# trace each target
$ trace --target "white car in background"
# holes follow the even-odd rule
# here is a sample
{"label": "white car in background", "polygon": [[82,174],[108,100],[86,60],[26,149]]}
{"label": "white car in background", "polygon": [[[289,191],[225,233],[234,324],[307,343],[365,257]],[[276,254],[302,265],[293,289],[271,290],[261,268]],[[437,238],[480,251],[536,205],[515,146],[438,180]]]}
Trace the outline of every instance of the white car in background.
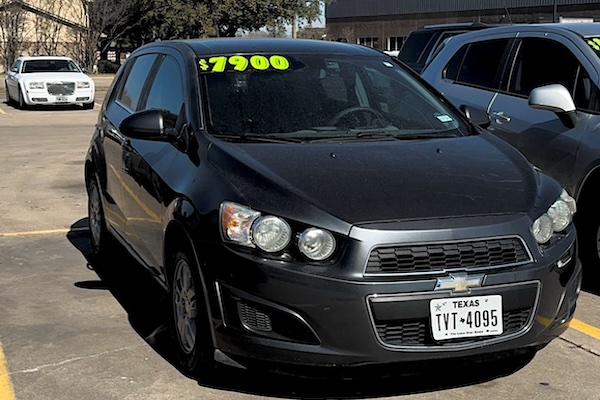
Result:
{"label": "white car in background", "polygon": [[7,102],[16,104],[20,108],[37,105],[66,105],[81,104],[84,109],[94,109],[95,89],[94,81],[82,71],[80,67],[71,59],[67,57],[51,56],[31,56],[29,57],[20,57],[15,61],[6,75],[5,81]]}

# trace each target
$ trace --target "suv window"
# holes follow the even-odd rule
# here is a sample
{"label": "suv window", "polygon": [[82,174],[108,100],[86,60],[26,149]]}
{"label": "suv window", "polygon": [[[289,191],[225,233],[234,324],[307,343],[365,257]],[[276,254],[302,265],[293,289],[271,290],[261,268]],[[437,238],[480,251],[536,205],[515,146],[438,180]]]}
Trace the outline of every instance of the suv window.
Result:
{"label": "suv window", "polygon": [[579,62],[569,49],[555,41],[539,38],[526,38],[521,43],[516,57],[508,88],[509,92],[520,95],[529,96],[531,90],[537,87],[549,84],[558,83],[564,85],[573,95],[576,80],[579,69]]}
{"label": "suv window", "polygon": [[415,32],[411,33],[403,45],[400,51],[398,56],[402,61],[410,63],[418,61],[436,32]]}
{"label": "suv window", "polygon": [[141,95],[144,84],[157,56],[156,54],[150,54],[148,55],[143,55],[134,60],[133,66],[130,70],[125,82],[117,97],[118,102],[133,111],[137,110],[138,103]]}
{"label": "suv window", "polygon": [[499,39],[469,44],[460,49],[457,53],[450,61],[445,69],[444,77],[458,82],[477,86],[485,88],[495,89],[499,88],[502,63],[505,52],[510,41],[509,39]]}
{"label": "suv window", "polygon": [[184,98],[182,86],[183,81],[180,69],[178,64],[174,58],[170,56],[166,56],[159,68],[149,93],[147,103],[144,109],[157,109],[167,111],[174,115],[178,115],[184,102]]}

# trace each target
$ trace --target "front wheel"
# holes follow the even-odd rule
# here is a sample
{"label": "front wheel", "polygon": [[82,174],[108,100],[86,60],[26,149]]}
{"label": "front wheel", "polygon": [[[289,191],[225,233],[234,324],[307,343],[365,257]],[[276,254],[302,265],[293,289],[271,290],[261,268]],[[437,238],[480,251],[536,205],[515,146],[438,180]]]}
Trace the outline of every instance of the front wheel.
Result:
{"label": "front wheel", "polygon": [[582,262],[583,272],[583,285],[585,289],[598,289],[598,279],[600,279],[600,216],[595,212],[590,212],[576,216],[576,225],[578,233],[579,243],[579,255]]}
{"label": "front wheel", "polygon": [[173,257],[171,266],[173,273],[170,286],[172,305],[172,328],[177,355],[181,365],[187,373],[195,377],[201,374],[210,374],[214,366],[212,341],[206,304],[197,266],[188,252],[180,251]]}
{"label": "front wheel", "polygon": [[22,110],[26,109],[26,105],[27,106],[25,102],[24,97],[20,88],[19,86],[18,93],[18,98],[17,100],[18,104],[18,108]]}

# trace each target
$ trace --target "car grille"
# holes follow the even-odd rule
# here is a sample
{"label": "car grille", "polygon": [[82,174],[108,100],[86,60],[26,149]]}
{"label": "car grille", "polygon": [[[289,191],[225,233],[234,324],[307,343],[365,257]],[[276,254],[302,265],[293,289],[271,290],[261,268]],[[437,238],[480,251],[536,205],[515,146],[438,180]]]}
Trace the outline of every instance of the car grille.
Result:
{"label": "car grille", "polygon": [[46,86],[47,86],[47,90],[49,94],[58,96],[63,95],[72,95],[75,90],[75,82],[48,82]]}
{"label": "car grille", "polygon": [[531,257],[521,239],[514,237],[460,242],[436,243],[414,245],[378,247],[372,250],[369,257],[365,273],[368,275],[373,274],[391,274],[414,273],[441,272],[459,268],[495,267],[513,265],[532,261]]}
{"label": "car grille", "polygon": [[[446,340],[442,342],[436,342],[433,337],[429,328],[429,322],[428,317],[410,321],[405,320],[401,321],[391,321],[379,322],[375,325],[377,334],[382,342],[391,346],[444,346],[469,343],[470,342],[481,341],[481,339],[470,338],[451,340]],[[495,336],[500,338],[521,331],[527,324],[531,314],[531,307],[513,310],[503,312],[503,335]]]}
{"label": "car grille", "polygon": [[[381,343],[386,346],[393,347],[437,347],[441,348],[455,345],[477,345],[482,342],[493,340],[501,340],[505,337],[513,336],[526,331],[532,325],[539,299],[540,282],[535,281],[513,284],[501,285],[471,289],[469,293],[458,293],[451,294],[447,292],[440,293],[436,291],[391,295],[374,295],[369,297],[369,304],[373,327]],[[449,299],[460,297],[481,296],[498,295],[502,296],[503,333],[495,336],[465,337],[438,341],[433,338],[431,326],[431,300],[444,298]]]}

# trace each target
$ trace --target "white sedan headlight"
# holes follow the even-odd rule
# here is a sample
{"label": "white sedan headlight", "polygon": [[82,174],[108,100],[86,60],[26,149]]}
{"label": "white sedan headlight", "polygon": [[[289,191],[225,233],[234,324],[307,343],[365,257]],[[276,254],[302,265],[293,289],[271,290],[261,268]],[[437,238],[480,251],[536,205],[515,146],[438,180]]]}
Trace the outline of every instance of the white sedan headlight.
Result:
{"label": "white sedan headlight", "polygon": [[90,88],[90,82],[88,81],[78,81],[77,84],[77,88]]}
{"label": "white sedan headlight", "polygon": [[558,200],[549,208],[547,212],[534,221],[531,229],[535,239],[540,244],[547,243],[551,238],[553,234],[564,231],[570,224],[576,211],[576,201],[564,190],[563,190]]}
{"label": "white sedan headlight", "polygon": [[28,82],[28,88],[31,89],[43,89],[45,88],[44,83],[43,81],[31,81],[33,82]]}

